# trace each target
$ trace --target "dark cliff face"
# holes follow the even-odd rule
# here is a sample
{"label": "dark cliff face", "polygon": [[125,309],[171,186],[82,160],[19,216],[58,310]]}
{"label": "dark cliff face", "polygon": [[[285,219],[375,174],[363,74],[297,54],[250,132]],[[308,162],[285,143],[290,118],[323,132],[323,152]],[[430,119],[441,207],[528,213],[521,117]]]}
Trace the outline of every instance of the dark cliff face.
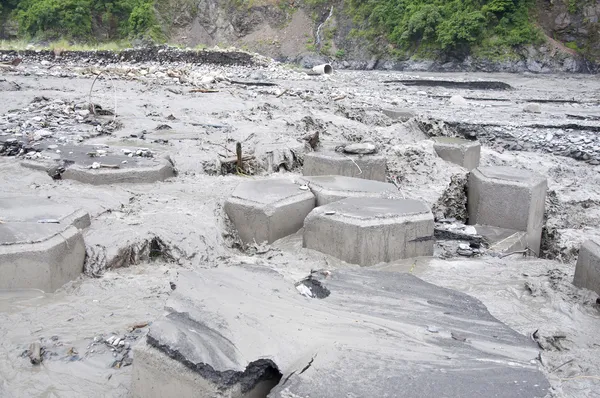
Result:
{"label": "dark cliff face", "polygon": [[569,48],[578,52],[590,60],[600,61],[600,0],[536,0],[536,13],[537,21],[541,27],[549,37],[560,42]]}

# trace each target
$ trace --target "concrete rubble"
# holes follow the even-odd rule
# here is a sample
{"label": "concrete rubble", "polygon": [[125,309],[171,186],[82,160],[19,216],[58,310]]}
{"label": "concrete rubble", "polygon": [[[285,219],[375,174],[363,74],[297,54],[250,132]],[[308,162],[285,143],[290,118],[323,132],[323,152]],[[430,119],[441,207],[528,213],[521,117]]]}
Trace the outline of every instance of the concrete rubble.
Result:
{"label": "concrete rubble", "polygon": [[[188,51],[163,47],[120,52],[21,52],[23,62],[3,71],[0,87],[0,135],[0,335],[0,396],[131,396],[331,397],[408,396],[590,397],[596,395],[600,353],[597,343],[598,304],[597,247],[600,237],[599,82],[587,76],[539,76],[378,72],[343,71],[315,76],[242,51]],[[9,62],[16,53],[0,52],[0,61]]]}
{"label": "concrete rubble", "polygon": [[[255,396],[250,393],[268,383],[273,389],[262,397],[319,396],[336,397],[361,396],[393,397],[401,390],[406,397],[445,396],[450,390],[454,396],[477,397],[490,394],[499,397],[543,397],[549,392],[549,384],[534,364],[538,349],[535,343],[498,322],[479,301],[469,296],[430,284],[408,274],[365,270],[342,270],[313,276],[330,294],[322,299],[305,298],[279,274],[263,267],[238,265],[209,270],[202,273],[181,272],[177,286],[167,304],[168,314],[152,324],[146,340],[135,347],[133,393],[134,397],[158,397],[174,394],[181,397],[210,397],[222,394],[233,397]],[[366,365],[377,372],[365,372]]]}

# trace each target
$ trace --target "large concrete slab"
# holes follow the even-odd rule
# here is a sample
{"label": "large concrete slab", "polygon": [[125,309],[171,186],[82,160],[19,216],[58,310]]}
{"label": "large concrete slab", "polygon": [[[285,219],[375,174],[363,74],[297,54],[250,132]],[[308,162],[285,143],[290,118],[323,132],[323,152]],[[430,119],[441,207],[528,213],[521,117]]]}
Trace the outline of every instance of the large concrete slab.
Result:
{"label": "large concrete slab", "polygon": [[486,225],[527,232],[527,245],[534,253],[539,254],[541,239],[541,234],[544,221],[544,211],[547,186],[547,179],[541,175],[525,170],[501,166],[480,167],[472,171],[469,177],[468,190],[468,204],[469,224]]}
{"label": "large concrete slab", "polygon": [[579,287],[586,288],[595,292],[600,296],[600,242],[592,240],[586,240],[581,246],[576,266],[573,284]]}
{"label": "large concrete slab", "polygon": [[81,210],[74,210],[68,206],[58,204],[41,197],[26,197],[13,196],[0,198],[0,289],[37,288],[51,293],[67,282],[78,277],[82,273],[85,257],[85,246],[80,229],[90,225],[89,215]]}
{"label": "large concrete slab", "polygon": [[[69,179],[93,185],[99,185],[121,183],[151,183],[164,180],[175,175],[174,165],[168,157],[135,156],[136,152],[145,153],[151,153],[146,150],[131,150],[123,148],[82,145],[61,145],[58,153],[48,149],[41,152],[42,158],[35,160],[25,160],[20,163],[25,167],[47,171],[61,166],[65,169],[60,174],[60,179]],[[100,152],[102,155],[89,156]]]}
{"label": "large concrete slab", "polygon": [[434,148],[439,157],[447,161],[458,165],[465,168],[469,171],[479,166],[480,158],[480,151],[481,147],[479,142],[452,137],[434,137]]}
{"label": "large concrete slab", "polygon": [[304,222],[303,246],[333,256],[346,262],[366,266],[406,258],[433,255],[434,233],[434,218],[428,206],[420,201],[404,199],[364,198],[348,198],[316,208],[307,216]]}
{"label": "large concrete slab", "polygon": [[252,181],[239,184],[235,189],[230,198],[226,200],[224,208],[226,213],[235,226],[241,238],[244,243],[259,243],[266,242],[271,243],[278,239],[294,233],[302,228],[305,217],[315,206],[315,196],[308,190],[303,190],[291,180],[279,179]]}
{"label": "large concrete slab", "polygon": [[308,186],[315,196],[317,206],[321,206],[343,199],[351,197],[367,197],[376,198],[378,197],[391,198],[398,196],[398,190],[393,184],[370,180],[334,175],[328,176],[321,176],[303,177],[298,180],[299,184]]}
{"label": "large concrete slab", "polygon": [[327,278],[315,273],[309,286],[319,286],[328,292],[328,296],[320,300],[301,296],[291,281],[287,281],[273,270],[247,265],[206,269],[201,272],[180,271],[177,287],[166,304],[169,314],[151,324],[146,341],[135,347],[133,397],[248,397],[258,383],[279,382],[266,396],[273,398],[306,397],[346,398],[351,397],[399,397],[524,398],[545,397],[550,385],[537,366],[538,347],[532,340],[512,330],[494,318],[480,301],[464,294],[427,283],[409,274],[364,269],[333,271]]}
{"label": "large concrete slab", "polygon": [[354,155],[330,151],[321,151],[304,154],[303,176],[338,175],[380,181],[386,181],[386,158],[381,155]]}

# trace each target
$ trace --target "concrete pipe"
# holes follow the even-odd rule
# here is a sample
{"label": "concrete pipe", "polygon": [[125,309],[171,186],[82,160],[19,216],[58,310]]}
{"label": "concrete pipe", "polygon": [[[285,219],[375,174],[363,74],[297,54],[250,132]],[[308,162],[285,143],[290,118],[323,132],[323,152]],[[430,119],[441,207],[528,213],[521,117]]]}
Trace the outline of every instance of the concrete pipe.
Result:
{"label": "concrete pipe", "polygon": [[333,69],[331,65],[329,64],[321,64],[323,65],[318,65],[312,68],[312,71],[318,74],[331,74],[333,73]]}

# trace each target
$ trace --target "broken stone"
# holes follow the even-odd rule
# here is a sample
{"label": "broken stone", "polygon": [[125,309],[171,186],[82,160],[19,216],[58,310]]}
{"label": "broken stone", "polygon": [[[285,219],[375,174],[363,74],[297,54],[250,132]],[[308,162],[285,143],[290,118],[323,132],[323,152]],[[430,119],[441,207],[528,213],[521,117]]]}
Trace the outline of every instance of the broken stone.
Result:
{"label": "broken stone", "polygon": [[459,95],[453,95],[449,100],[449,101],[452,105],[461,106],[466,106],[468,105],[468,101],[463,97]]}
{"label": "broken stone", "polygon": [[541,113],[541,105],[537,103],[528,103],[523,107],[523,111],[527,113]]}
{"label": "broken stone", "polygon": [[363,155],[376,153],[377,152],[377,148],[374,144],[370,143],[356,143],[354,144],[350,144],[345,146],[343,150],[345,153],[354,154],[363,154]]}
{"label": "broken stone", "polygon": [[[400,259],[421,256],[429,256],[433,254],[433,239],[434,225],[433,216],[429,208],[421,202],[415,200],[401,199],[365,198],[348,198],[316,208],[307,216],[304,223],[303,246],[332,256],[350,263],[368,266]],[[330,211],[335,211],[334,215],[326,215]]]}

